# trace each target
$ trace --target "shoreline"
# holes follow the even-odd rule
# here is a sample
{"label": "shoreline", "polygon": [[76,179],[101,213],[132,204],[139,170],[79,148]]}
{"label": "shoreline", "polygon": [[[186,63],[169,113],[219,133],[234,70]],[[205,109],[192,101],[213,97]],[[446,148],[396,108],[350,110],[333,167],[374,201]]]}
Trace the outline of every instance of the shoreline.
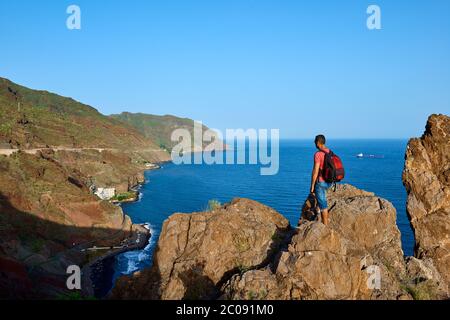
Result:
{"label": "shoreline", "polygon": [[[146,234],[146,238],[142,241],[133,245],[118,249],[113,250],[99,256],[82,267],[82,292],[85,297],[95,297],[95,291],[91,276],[93,272],[92,268],[96,265],[121,254],[127,252],[139,250],[143,250],[150,242],[152,235],[149,229],[144,226],[146,224],[133,224],[133,228],[139,226],[142,230],[146,230],[142,233]],[[139,201],[140,197],[139,189],[149,181],[143,181],[129,188],[136,193],[136,197],[130,199],[126,199],[122,201],[111,201],[112,204],[120,206],[124,203],[133,203]],[[148,171],[160,170],[163,164],[171,163],[173,161],[169,160],[167,161],[162,161],[157,163],[152,167],[144,168],[144,174]],[[114,287],[114,282],[113,285],[111,289]],[[123,214],[126,215],[125,211]]]}
{"label": "shoreline", "polygon": [[[82,267],[81,273],[82,275],[82,290],[83,296],[90,297],[95,297],[95,293],[94,284],[91,277],[93,273],[93,267],[100,263],[101,263],[110,258],[112,258],[120,254],[127,252],[139,250],[143,250],[149,243],[151,239],[152,235],[149,229],[145,227],[145,224],[133,224],[133,229],[137,229],[135,234],[132,235],[129,239],[132,244],[131,245],[127,245],[121,248],[113,249],[104,254],[99,256]],[[144,239],[141,238],[141,235],[144,235]],[[101,250],[102,248],[97,249]]]}

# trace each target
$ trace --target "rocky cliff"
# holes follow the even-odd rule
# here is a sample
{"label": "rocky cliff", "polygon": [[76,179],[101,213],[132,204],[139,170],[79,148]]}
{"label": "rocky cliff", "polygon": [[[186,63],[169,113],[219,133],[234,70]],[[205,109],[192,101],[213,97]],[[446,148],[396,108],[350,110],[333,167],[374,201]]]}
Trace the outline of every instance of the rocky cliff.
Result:
{"label": "rocky cliff", "polygon": [[450,117],[443,115],[432,115],[428,120],[425,132],[422,137],[410,140],[406,153],[406,159],[403,180],[408,193],[407,209],[416,240],[415,257],[429,264],[434,265],[446,283],[446,292],[449,296],[450,270]]}
{"label": "rocky cliff", "polygon": [[396,210],[388,201],[349,185],[341,185],[334,191],[328,193],[331,221],[329,227],[317,222],[307,222],[295,229],[277,212],[261,204],[245,199],[238,199],[213,212],[196,213],[192,215],[176,214],[165,222],[154,258],[153,268],[119,279],[111,298],[128,299],[300,299],[351,299],[379,300],[390,299],[449,299],[449,274],[450,144],[450,121],[448,116],[430,116],[423,138],[411,140],[407,149],[404,176],[404,182],[408,192],[408,211],[415,234],[417,244],[415,257],[404,257],[401,246],[400,233],[396,224]]}
{"label": "rocky cliff", "polygon": [[444,282],[431,262],[412,258],[404,258],[401,246],[400,233],[396,225],[396,210],[389,202],[371,193],[359,190],[349,185],[342,185],[329,194],[331,221],[330,227],[317,222],[307,222],[295,229],[290,227],[287,220],[274,210],[259,203],[245,199],[237,199],[215,211],[191,214],[175,214],[164,223],[152,268],[137,273],[132,276],[119,279],[111,297],[116,299],[270,299],[297,299],[301,300],[324,299],[369,299],[373,300],[396,299],[429,299],[446,297],[443,288]]}
{"label": "rocky cliff", "polygon": [[211,299],[217,297],[220,293],[220,287],[228,281],[234,274],[267,265],[278,251],[289,234],[289,223],[283,216],[271,209],[254,201],[243,199],[238,199],[215,211],[190,214],[176,214],[170,217],[164,224],[155,254],[153,268],[137,274],[130,278],[123,278],[115,291],[117,297],[125,298],[170,299]]}
{"label": "rocky cliff", "polygon": [[119,246],[136,236],[137,226],[133,226],[131,220],[117,207],[106,201],[102,201],[94,195],[96,188],[112,188],[118,193],[125,193],[144,180],[144,171],[153,168],[151,164],[170,160],[170,154],[161,148],[157,139],[160,133],[176,129],[171,121],[164,122],[165,118],[155,119],[156,126],[165,129],[148,138],[132,126],[122,121],[103,115],[94,108],[71,99],[45,91],[32,90],[14,83],[0,77],[0,298],[45,298],[67,294],[65,283],[67,266],[74,264],[84,266],[108,251],[82,251],[88,247],[99,246]]}
{"label": "rocky cliff", "polygon": [[120,208],[99,199],[90,193],[86,185],[85,176],[78,171],[64,166],[43,154],[31,155],[20,152],[9,157],[0,157],[0,264],[1,268],[0,281],[0,298],[41,298],[63,296],[67,290],[65,282],[67,267],[71,265],[82,266],[98,256],[99,252],[86,253],[81,250],[95,246],[115,246],[132,236],[133,231],[131,219],[125,215]]}
{"label": "rocky cliff", "polygon": [[332,224],[328,227],[318,222],[304,224],[297,229],[291,228],[286,219],[272,209],[248,199],[238,199],[213,212],[196,213],[192,215],[176,214],[165,222],[155,255],[153,268],[120,279],[113,293],[113,298],[130,299],[209,299],[213,298],[234,299],[386,299],[411,298],[403,281],[407,272],[400,241],[400,233],[396,226],[396,211],[390,203],[370,193],[365,192],[348,185],[342,185],[330,196]]}

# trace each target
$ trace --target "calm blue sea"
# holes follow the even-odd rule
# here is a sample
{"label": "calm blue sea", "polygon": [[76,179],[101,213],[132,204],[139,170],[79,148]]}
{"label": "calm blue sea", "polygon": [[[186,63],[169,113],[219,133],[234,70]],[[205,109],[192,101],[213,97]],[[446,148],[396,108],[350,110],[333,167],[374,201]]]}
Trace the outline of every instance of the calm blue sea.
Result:
{"label": "calm blue sea", "polygon": [[[311,141],[285,140],[280,142],[280,170],[276,176],[260,176],[260,166],[252,165],[181,165],[167,164],[160,170],[146,172],[147,182],[141,189],[141,198],[139,202],[122,205],[124,212],[130,216],[135,223],[151,223],[153,238],[145,250],[125,253],[113,259],[109,265],[110,269],[105,290],[112,284],[114,279],[123,274],[129,274],[146,267],[150,266],[154,248],[164,221],[175,212],[192,212],[206,210],[209,200],[216,199],[223,203],[228,202],[236,197],[245,197],[258,201],[274,208],[290,220],[292,225],[296,225],[299,217],[299,209],[309,192],[310,178],[315,147]],[[345,182],[367,191],[371,191],[393,203],[398,213],[398,225],[402,235],[403,248],[406,255],[413,255],[414,239],[406,213],[406,192],[402,184],[402,172],[404,164],[404,157],[407,140],[339,140],[329,142],[328,146],[342,158],[347,172]],[[382,158],[356,158],[359,153],[376,155]]]}

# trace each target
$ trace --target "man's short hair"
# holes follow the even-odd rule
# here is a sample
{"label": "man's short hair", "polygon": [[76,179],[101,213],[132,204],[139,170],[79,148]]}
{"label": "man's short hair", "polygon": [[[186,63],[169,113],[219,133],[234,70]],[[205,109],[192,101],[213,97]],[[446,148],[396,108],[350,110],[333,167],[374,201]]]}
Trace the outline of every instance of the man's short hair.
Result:
{"label": "man's short hair", "polygon": [[318,135],[317,137],[316,135],[315,142],[316,144],[321,143],[319,144],[325,145],[326,143],[326,137],[323,135]]}

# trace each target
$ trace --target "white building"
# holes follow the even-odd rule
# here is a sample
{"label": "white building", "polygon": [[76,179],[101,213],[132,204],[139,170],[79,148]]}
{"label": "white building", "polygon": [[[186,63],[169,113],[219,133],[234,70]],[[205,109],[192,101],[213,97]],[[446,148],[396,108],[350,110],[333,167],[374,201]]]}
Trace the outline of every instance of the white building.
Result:
{"label": "white building", "polygon": [[100,199],[105,200],[109,200],[115,196],[116,194],[116,189],[114,188],[97,188],[95,195],[97,195]]}

